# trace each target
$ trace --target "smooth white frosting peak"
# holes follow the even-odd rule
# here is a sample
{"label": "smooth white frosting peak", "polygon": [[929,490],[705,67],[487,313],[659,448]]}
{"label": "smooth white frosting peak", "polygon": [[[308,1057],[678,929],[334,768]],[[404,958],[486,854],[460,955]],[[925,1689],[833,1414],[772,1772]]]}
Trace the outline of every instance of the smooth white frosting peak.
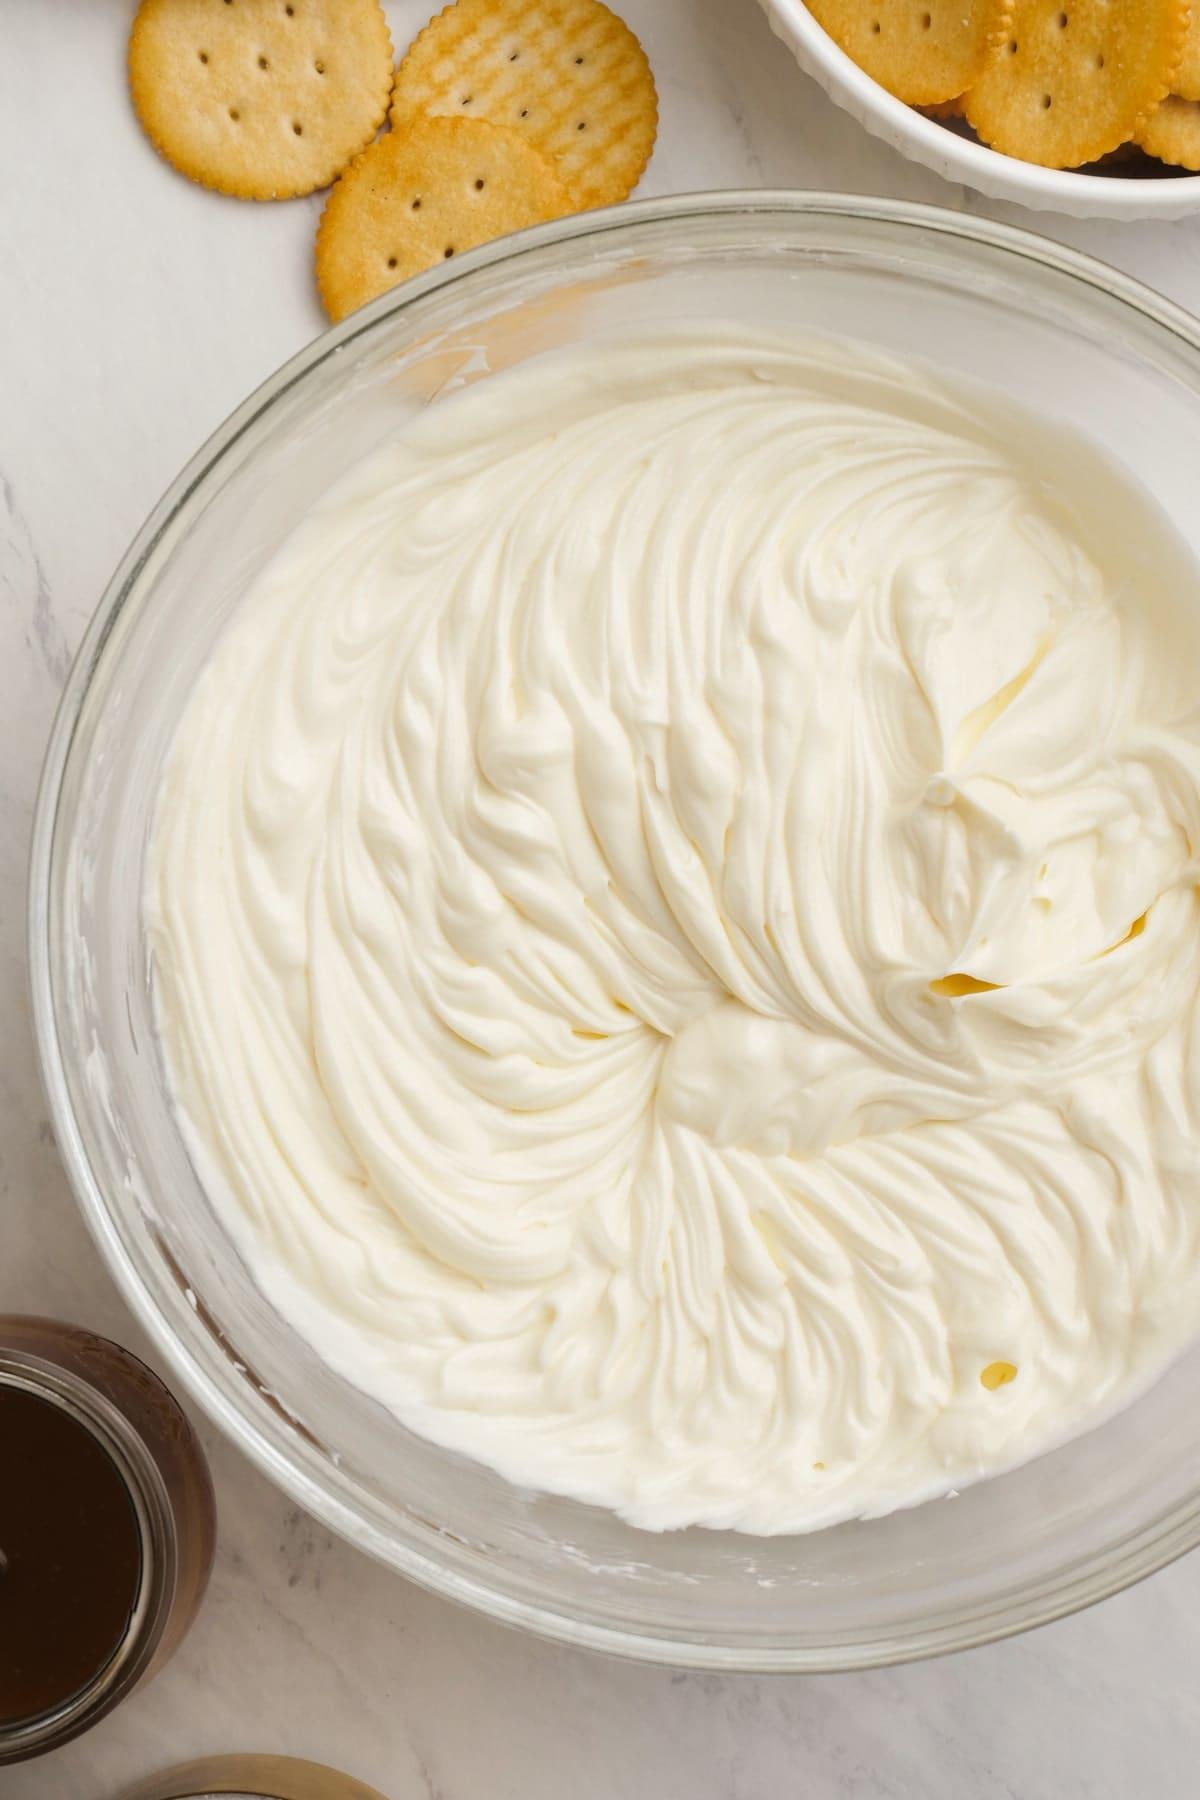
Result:
{"label": "smooth white frosting peak", "polygon": [[438,402],[338,487],[256,583],[196,689],[164,774],[146,900],[165,1048],[188,1126],[262,1281],[331,1360],[421,1431],[520,1480],[616,1507],[636,1523],[789,1531],[907,1503],[1012,1464],[1101,1416],[1147,1381],[1200,1320],[1198,1121],[1200,601],[1195,575],[1146,499],[1081,443],[859,348],[714,330],[562,353]]}

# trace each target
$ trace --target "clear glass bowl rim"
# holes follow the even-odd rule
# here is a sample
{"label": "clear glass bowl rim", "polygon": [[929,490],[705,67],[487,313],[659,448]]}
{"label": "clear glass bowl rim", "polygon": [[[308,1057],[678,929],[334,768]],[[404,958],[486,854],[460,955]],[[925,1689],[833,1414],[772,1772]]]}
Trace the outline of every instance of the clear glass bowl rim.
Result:
{"label": "clear glass bowl rim", "polygon": [[149,1250],[139,1263],[124,1240],[94,1170],[70,1094],[57,1022],[51,948],[51,898],[60,802],[82,709],[111,631],[138,587],[143,568],[162,535],[204,508],[207,484],[237,441],[291,390],[359,337],[418,306],[427,295],[470,282],[477,273],[565,244],[712,218],[786,221],[812,216],[920,229],[1045,268],[1115,301],[1180,343],[1200,363],[1200,321],[1144,284],[1096,259],[1028,231],[941,208],[868,196],[783,189],[717,190],[634,202],[553,222],[499,240],[408,281],[317,337],[259,386],[206,441],[165,492],[130,545],[99,601],[76,655],[51,728],[35,807],[28,884],[29,979],[38,1058],[59,1150],[83,1217],[123,1297],[175,1377],[216,1426],[295,1502],[347,1541],[433,1592],[544,1638],[651,1663],[730,1672],[829,1673],[879,1667],[983,1645],[1074,1613],[1143,1579],[1200,1544],[1200,1479],[1189,1502],[1150,1522],[1116,1552],[1067,1565],[1032,1591],[1021,1591],[988,1608],[949,1605],[939,1615],[874,1640],[822,1647],[733,1644],[647,1633],[538,1606],[444,1565],[417,1543],[380,1530],[300,1465],[291,1430],[282,1418],[256,1423],[239,1406],[228,1354],[197,1316],[187,1342],[176,1332],[160,1302],[155,1280],[167,1283]]}

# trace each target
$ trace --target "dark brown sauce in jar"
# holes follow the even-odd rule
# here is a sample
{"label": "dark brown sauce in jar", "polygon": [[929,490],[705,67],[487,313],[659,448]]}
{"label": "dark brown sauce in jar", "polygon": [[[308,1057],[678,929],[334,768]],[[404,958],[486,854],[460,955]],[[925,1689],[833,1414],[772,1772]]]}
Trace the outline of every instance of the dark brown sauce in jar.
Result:
{"label": "dark brown sauce in jar", "polygon": [[142,1573],[141,1535],[131,1493],[115,1461],[91,1433],[58,1404],[20,1387],[0,1384],[0,1724],[9,1725],[50,1712],[71,1700],[108,1666],[126,1635],[138,1596]]}
{"label": "dark brown sauce in jar", "polygon": [[43,1754],[91,1727],[168,1659],[200,1607],[211,1566],[216,1524],[213,1489],[201,1445],[184,1411],[156,1375],[130,1351],[85,1329],[49,1319],[0,1315],[0,1766]]}

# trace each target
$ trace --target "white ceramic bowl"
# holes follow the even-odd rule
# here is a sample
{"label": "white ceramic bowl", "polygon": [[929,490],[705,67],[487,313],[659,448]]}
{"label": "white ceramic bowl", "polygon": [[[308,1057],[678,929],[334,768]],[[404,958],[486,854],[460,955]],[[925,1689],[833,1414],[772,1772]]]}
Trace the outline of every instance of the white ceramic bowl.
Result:
{"label": "white ceramic bowl", "polygon": [[948,180],[969,186],[993,198],[1080,217],[1107,217],[1117,219],[1175,219],[1200,210],[1200,175],[1132,176],[1046,169],[1002,154],[922,114],[894,97],[867,75],[832,41],[801,0],[761,0],[776,35],[790,48],[802,68],[820,82],[828,94],[872,133],[912,160],[921,163]]}

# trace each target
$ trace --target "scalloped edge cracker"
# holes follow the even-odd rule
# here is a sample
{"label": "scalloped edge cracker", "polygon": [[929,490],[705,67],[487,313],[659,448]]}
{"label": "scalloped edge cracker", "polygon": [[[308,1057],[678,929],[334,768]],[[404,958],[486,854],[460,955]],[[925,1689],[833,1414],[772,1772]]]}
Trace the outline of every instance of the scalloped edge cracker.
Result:
{"label": "scalloped edge cracker", "polygon": [[632,191],[648,161],[657,133],[657,94],[644,49],[630,28],[599,0],[457,0],[434,18],[414,40],[397,73],[391,116],[397,128],[425,115],[479,118],[517,131],[553,163],[579,210],[621,201]]}
{"label": "scalloped edge cracker", "polygon": [[1176,96],[1190,100],[1200,100],[1200,0],[1192,0],[1191,10],[1180,61],[1173,78],[1172,91]]}
{"label": "scalloped edge cracker", "polygon": [[433,117],[387,135],[364,151],[343,175],[326,202],[316,237],[316,278],[323,306],[335,322],[413,274],[487,241],[572,211],[570,197],[551,164],[519,134],[483,121]]}
{"label": "scalloped edge cracker", "polygon": [[954,100],[977,80],[1005,37],[1012,0],[808,0],[809,11],[830,37],[868,75],[896,97],[912,105],[935,106]]}
{"label": "scalloped edge cracker", "polygon": [[1188,0],[1029,0],[1016,0],[1006,44],[966,96],[966,118],[983,142],[1008,155],[1047,167],[1072,168],[1100,159],[1136,134],[1139,121],[1167,95],[1182,53],[1189,16]]}
{"label": "scalloped edge cracker", "polygon": [[379,0],[142,0],[131,29],[128,53],[129,88],[138,119],[155,149],[179,172],[198,184],[241,199],[270,200],[299,196],[330,184],[347,162],[372,139],[385,118],[393,76],[390,32]]}
{"label": "scalloped edge cracker", "polygon": [[1200,102],[1171,94],[1140,122],[1135,139],[1139,148],[1160,161],[1195,172],[1200,172]]}

